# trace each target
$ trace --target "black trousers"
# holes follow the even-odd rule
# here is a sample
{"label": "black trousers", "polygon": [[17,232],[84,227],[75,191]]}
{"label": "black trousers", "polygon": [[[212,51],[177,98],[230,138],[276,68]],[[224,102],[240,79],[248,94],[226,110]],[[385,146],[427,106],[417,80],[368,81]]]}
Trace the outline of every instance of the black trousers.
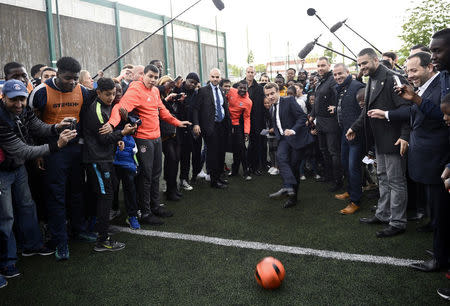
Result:
{"label": "black trousers", "polygon": [[233,156],[232,173],[238,174],[240,165],[242,164],[243,172],[244,176],[248,175],[247,152],[245,145],[244,130],[242,125],[232,125],[232,146]]}
{"label": "black trousers", "polygon": [[[202,166],[201,162],[201,158],[202,138],[193,136],[191,129],[177,129],[177,136],[179,137],[180,148],[180,180],[189,180],[189,175],[191,163],[192,160],[192,177],[196,178],[197,174],[201,171]],[[180,130],[182,132],[178,132]]]}
{"label": "black trousers", "polygon": [[444,184],[435,184],[431,185],[425,185],[425,193],[428,203],[430,204],[432,220],[432,224],[434,228],[433,245],[434,256],[441,267],[448,267],[448,261],[450,254],[450,222],[449,224],[450,216],[450,195],[443,185]]}
{"label": "black trousers", "polygon": [[177,140],[177,136],[166,139],[162,143],[162,149],[164,156],[164,180],[166,181],[167,189],[167,193],[175,193],[177,190],[177,182],[178,166],[180,159],[180,147]]}
{"label": "black trousers", "polygon": [[116,185],[114,185],[114,201],[116,201],[116,190],[117,192],[117,201],[118,199],[118,189],[120,181],[122,181],[122,185],[123,189],[125,206],[127,211],[128,216],[137,217],[137,212],[138,208],[137,203],[136,187],[135,180],[136,175],[135,171],[116,165],[114,167],[115,173]]}
{"label": "black trousers", "polygon": [[212,133],[204,137],[207,147],[207,152],[206,159],[207,167],[210,171],[211,181],[211,185],[217,182],[224,170],[223,164],[224,166],[226,148],[227,130],[224,121],[220,122],[215,122],[214,128]]}
{"label": "black trousers", "polygon": [[341,145],[341,135],[340,130],[335,131],[337,132],[329,133],[319,132],[318,137],[319,147],[324,159],[324,172],[325,178],[329,179],[333,179],[337,183],[341,183],[343,173],[341,163],[340,153]]}
{"label": "black trousers", "polygon": [[260,170],[264,167],[267,160],[267,142],[265,141],[266,137],[260,135],[261,130],[252,130],[249,136],[248,155],[247,153],[248,167],[253,171]]}
{"label": "black trousers", "polygon": [[138,148],[137,156],[140,168],[137,180],[138,200],[138,204],[143,217],[152,214],[152,209],[158,209],[160,205],[159,182],[162,170],[162,146],[160,138],[154,139],[145,139],[135,138],[135,141]]}
{"label": "black trousers", "polygon": [[102,162],[100,163],[90,163],[87,167],[87,173],[88,183],[92,192],[96,193],[97,201],[96,206],[97,210],[96,229],[99,235],[98,241],[102,241],[106,240],[108,236],[109,220],[109,214],[113,199],[113,187],[112,178],[113,166],[112,162]]}

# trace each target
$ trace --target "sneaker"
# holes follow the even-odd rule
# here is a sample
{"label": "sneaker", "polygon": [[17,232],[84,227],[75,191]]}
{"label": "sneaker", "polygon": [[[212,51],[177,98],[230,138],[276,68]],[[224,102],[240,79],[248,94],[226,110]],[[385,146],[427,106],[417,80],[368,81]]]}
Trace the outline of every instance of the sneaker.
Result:
{"label": "sneaker", "polygon": [[198,173],[196,177],[201,179],[205,179],[207,175],[203,170],[203,169],[199,172],[201,173]]}
{"label": "sneaker", "polygon": [[67,244],[60,244],[56,249],[55,256],[57,260],[57,261],[68,260],[69,258],[69,249]]}
{"label": "sneaker", "polygon": [[107,251],[117,251],[121,250],[125,248],[125,244],[123,243],[111,240],[109,236],[106,240],[97,242],[95,248],[94,246],[94,251],[100,252]]}
{"label": "sneaker", "polygon": [[208,173],[205,177],[205,181],[206,181],[210,182],[211,180],[210,176]]}
{"label": "sneaker", "polygon": [[22,256],[27,257],[37,255],[46,256],[51,255],[56,252],[55,251],[54,249],[51,249],[45,246],[43,246],[39,249],[29,250],[25,250],[22,252]]}
{"label": "sneaker", "polygon": [[143,216],[142,215],[141,210],[138,210],[137,213],[138,220],[139,219]]}
{"label": "sneaker", "polygon": [[163,206],[160,205],[157,209],[153,210],[152,209],[153,214],[159,217],[172,217],[174,213],[168,210]]}
{"label": "sneaker", "polygon": [[189,191],[193,190],[193,187],[190,185],[189,184],[186,180],[182,180],[180,183],[180,188],[182,188],[187,191]]}
{"label": "sneaker", "polygon": [[138,220],[137,217],[133,216],[131,216],[126,218],[126,222],[129,226],[131,229],[135,230],[140,229],[140,225]]}
{"label": "sneaker", "polygon": [[306,179],[305,175],[301,175],[300,178],[301,181],[305,181]]}
{"label": "sneaker", "polygon": [[20,273],[14,264],[12,265],[7,266],[0,270],[0,274],[5,278],[7,279],[19,276],[20,274]]}
{"label": "sneaker", "polygon": [[249,175],[245,175],[247,176],[244,176],[244,180],[247,181],[253,180],[251,179],[253,178]]}
{"label": "sneaker", "polygon": [[8,283],[7,283],[6,279],[2,276],[0,274],[0,288],[6,287]]}
{"label": "sneaker", "polygon": [[446,300],[450,300],[450,289],[448,288],[441,288],[437,289],[437,291],[438,295],[442,297],[442,298]]}
{"label": "sneaker", "polygon": [[276,168],[269,174],[274,175],[279,175],[279,169]]}
{"label": "sneaker", "polygon": [[317,174],[313,177],[317,180],[318,180],[322,178],[319,174]]}
{"label": "sneaker", "polygon": [[81,232],[76,235],[75,235],[74,239],[78,241],[85,242],[96,242],[98,237],[96,233],[92,232]]}
{"label": "sneaker", "polygon": [[154,225],[160,225],[164,224],[164,221],[163,221],[156,216],[152,214],[141,218],[141,223],[145,224]]}
{"label": "sneaker", "polygon": [[277,168],[271,167],[270,167],[267,172],[270,174],[273,172],[271,171],[273,171]]}

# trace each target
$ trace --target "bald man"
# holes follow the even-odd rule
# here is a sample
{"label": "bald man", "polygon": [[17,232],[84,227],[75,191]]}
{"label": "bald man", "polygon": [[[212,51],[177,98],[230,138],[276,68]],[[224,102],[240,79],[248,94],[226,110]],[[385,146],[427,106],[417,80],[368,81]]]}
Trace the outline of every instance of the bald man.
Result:
{"label": "bald man", "polygon": [[199,90],[193,112],[193,122],[194,126],[193,130],[196,136],[202,135],[207,145],[207,165],[210,170],[211,182],[211,187],[221,189],[226,188],[228,182],[222,178],[226,147],[226,140],[231,124],[228,103],[219,85],[221,78],[221,73],[219,69],[213,68],[210,72],[209,79],[210,83]]}

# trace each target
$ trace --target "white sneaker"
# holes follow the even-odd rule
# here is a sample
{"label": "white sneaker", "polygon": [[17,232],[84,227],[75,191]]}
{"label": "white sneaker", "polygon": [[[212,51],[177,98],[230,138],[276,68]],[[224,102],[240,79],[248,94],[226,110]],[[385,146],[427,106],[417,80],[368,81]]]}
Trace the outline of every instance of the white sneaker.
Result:
{"label": "white sneaker", "polygon": [[306,178],[303,174],[301,177],[300,175],[300,180],[304,181],[305,179],[306,181]]}
{"label": "white sneaker", "polygon": [[180,188],[182,188],[187,191],[189,191],[193,190],[193,188],[186,180],[182,180],[180,183]]}
{"label": "white sneaker", "polygon": [[274,175],[279,175],[279,169],[276,168],[269,174]]}
{"label": "white sneaker", "polygon": [[313,177],[316,179],[320,179],[321,177],[321,176],[317,174]]}
{"label": "white sneaker", "polygon": [[248,175],[244,177],[244,180],[247,181],[253,180],[251,179],[253,178],[249,175]]}
{"label": "white sneaker", "polygon": [[273,170],[277,169],[273,167],[270,167],[268,171],[269,175],[270,174],[274,171]]}
{"label": "white sneaker", "polygon": [[205,177],[205,181],[211,182],[209,181],[211,181],[210,176],[208,173]]}
{"label": "white sneaker", "polygon": [[197,178],[205,179],[207,175],[203,170],[203,169],[197,174]]}

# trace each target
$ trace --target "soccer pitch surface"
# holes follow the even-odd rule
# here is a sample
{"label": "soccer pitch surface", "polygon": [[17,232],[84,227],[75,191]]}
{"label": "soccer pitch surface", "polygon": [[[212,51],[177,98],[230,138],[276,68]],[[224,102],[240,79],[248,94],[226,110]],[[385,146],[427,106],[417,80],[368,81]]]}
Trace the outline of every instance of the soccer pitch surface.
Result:
{"label": "soccer pitch surface", "polygon": [[[384,226],[360,224],[357,219],[373,214],[370,209],[377,199],[365,197],[361,210],[354,215],[344,216],[338,213],[347,203],[334,199],[333,194],[326,191],[329,186],[309,179],[300,185],[299,205],[283,210],[283,201],[269,199],[267,194],[279,190],[281,179],[266,174],[246,183],[241,177],[231,177],[229,189],[215,190],[202,180],[178,202],[162,202],[176,214],[159,227],[145,226],[140,231],[130,231],[124,225],[124,214],[113,221],[124,231],[114,235],[114,239],[127,243],[124,251],[97,253],[93,251],[93,243],[70,242],[70,260],[57,263],[54,256],[19,258],[18,267],[23,275],[9,280],[8,286],[0,290],[0,305],[172,305],[263,305],[267,304],[280,305],[368,305],[437,305],[446,302],[435,293],[437,288],[450,286],[443,273],[424,273],[415,271],[405,266],[412,260],[430,259],[424,251],[432,247],[432,234],[415,232],[418,223],[409,223],[405,234],[390,238],[375,238],[375,232]],[[269,292],[257,285],[254,275],[255,265],[265,256],[273,256],[282,262],[286,270],[286,276],[280,288]]]}

